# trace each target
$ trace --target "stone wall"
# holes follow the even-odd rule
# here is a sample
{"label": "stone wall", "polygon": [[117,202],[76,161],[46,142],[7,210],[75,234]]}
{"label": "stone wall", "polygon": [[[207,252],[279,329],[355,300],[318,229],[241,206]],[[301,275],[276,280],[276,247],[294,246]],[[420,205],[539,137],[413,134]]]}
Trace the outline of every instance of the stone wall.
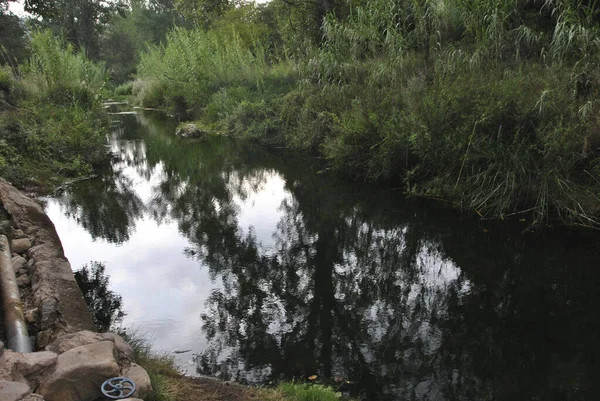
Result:
{"label": "stone wall", "polygon": [[74,277],[70,264],[64,255],[62,246],[53,224],[41,206],[23,194],[0,177],[0,215],[4,215],[0,223],[0,231],[10,239],[14,267],[25,311],[25,316],[30,334],[35,337],[34,348],[37,352],[23,354],[4,349],[4,344],[0,343],[0,401],[89,401],[102,400],[101,385],[109,378],[123,376],[132,380],[138,386],[133,396],[143,398],[151,395],[152,389],[150,379],[146,371],[135,363],[135,353],[131,346],[116,333],[94,333],[92,317]]}
{"label": "stone wall", "polygon": [[2,223],[2,228],[11,240],[11,249],[14,255],[13,262],[21,289],[25,298],[25,315],[36,339],[36,348],[41,349],[63,334],[83,330],[94,330],[91,315],[74,277],[70,264],[64,255],[62,245],[52,222],[39,204],[27,197],[0,177],[0,202],[11,219],[10,224]]}

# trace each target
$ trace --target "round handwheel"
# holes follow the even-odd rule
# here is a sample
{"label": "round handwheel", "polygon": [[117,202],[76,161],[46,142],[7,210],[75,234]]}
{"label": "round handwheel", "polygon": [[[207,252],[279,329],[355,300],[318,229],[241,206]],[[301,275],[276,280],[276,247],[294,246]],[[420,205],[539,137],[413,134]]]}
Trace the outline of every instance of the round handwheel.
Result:
{"label": "round handwheel", "polygon": [[131,396],[135,393],[136,387],[133,381],[127,378],[123,377],[115,377],[105,381],[102,385],[101,388],[102,393],[107,397],[111,399],[122,399],[127,398]]}

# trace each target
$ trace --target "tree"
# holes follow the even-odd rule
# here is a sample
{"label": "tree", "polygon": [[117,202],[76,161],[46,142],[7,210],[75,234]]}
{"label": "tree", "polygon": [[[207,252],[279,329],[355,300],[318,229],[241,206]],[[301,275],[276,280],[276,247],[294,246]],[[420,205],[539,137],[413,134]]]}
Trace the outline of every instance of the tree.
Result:
{"label": "tree", "polygon": [[78,49],[84,50],[87,57],[94,60],[99,59],[99,38],[113,14],[123,12],[125,5],[121,1],[81,0],[58,0],[46,1],[28,0],[25,4],[25,10],[42,19],[36,23],[44,27],[50,28],[56,33],[62,35]]}
{"label": "tree", "polygon": [[111,78],[117,83],[121,83],[132,78],[137,66],[139,53],[145,50],[148,45],[158,44],[164,40],[168,31],[176,24],[176,14],[171,1],[155,1],[150,3],[139,0],[132,0],[127,4],[127,8],[118,13],[113,14],[107,27],[101,36],[100,43],[100,58],[105,61]]}
{"label": "tree", "polygon": [[7,12],[7,2],[5,1],[0,3],[0,65],[8,64],[14,67],[26,58],[28,54],[26,35],[25,30],[19,17]]}

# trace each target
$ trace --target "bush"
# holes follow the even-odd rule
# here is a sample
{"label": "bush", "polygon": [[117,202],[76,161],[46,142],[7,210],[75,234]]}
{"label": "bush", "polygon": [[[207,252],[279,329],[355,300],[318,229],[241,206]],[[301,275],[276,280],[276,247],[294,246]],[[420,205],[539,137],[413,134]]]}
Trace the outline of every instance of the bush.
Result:
{"label": "bush", "polygon": [[0,113],[0,174],[18,186],[33,185],[42,191],[50,190],[52,186],[69,177],[89,176],[97,166],[108,160],[105,132],[107,123],[105,114],[101,111],[100,92],[104,83],[103,67],[87,60],[83,55],[74,53],[72,48],[47,32],[37,32],[32,37],[32,57],[22,69],[22,76],[14,78],[9,70],[0,68],[0,87],[12,106]]}

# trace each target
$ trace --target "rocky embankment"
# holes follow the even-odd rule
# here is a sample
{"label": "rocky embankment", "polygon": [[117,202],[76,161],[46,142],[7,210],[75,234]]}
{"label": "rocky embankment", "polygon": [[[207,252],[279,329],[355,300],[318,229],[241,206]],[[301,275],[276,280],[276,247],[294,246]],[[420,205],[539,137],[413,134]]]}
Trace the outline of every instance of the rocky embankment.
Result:
{"label": "rocky embankment", "polygon": [[149,376],[145,370],[135,363],[134,349],[116,333],[95,333],[91,315],[73,275],[70,264],[64,255],[61,243],[53,224],[40,206],[0,177],[0,195],[1,211],[0,231],[11,240],[12,261],[24,308],[24,315],[35,352],[24,354],[5,349],[3,343],[0,349],[0,401],[89,401],[104,400],[100,389],[103,382],[110,378],[123,376],[130,379],[136,384],[137,390],[129,400],[140,399],[150,396],[152,389]]}

